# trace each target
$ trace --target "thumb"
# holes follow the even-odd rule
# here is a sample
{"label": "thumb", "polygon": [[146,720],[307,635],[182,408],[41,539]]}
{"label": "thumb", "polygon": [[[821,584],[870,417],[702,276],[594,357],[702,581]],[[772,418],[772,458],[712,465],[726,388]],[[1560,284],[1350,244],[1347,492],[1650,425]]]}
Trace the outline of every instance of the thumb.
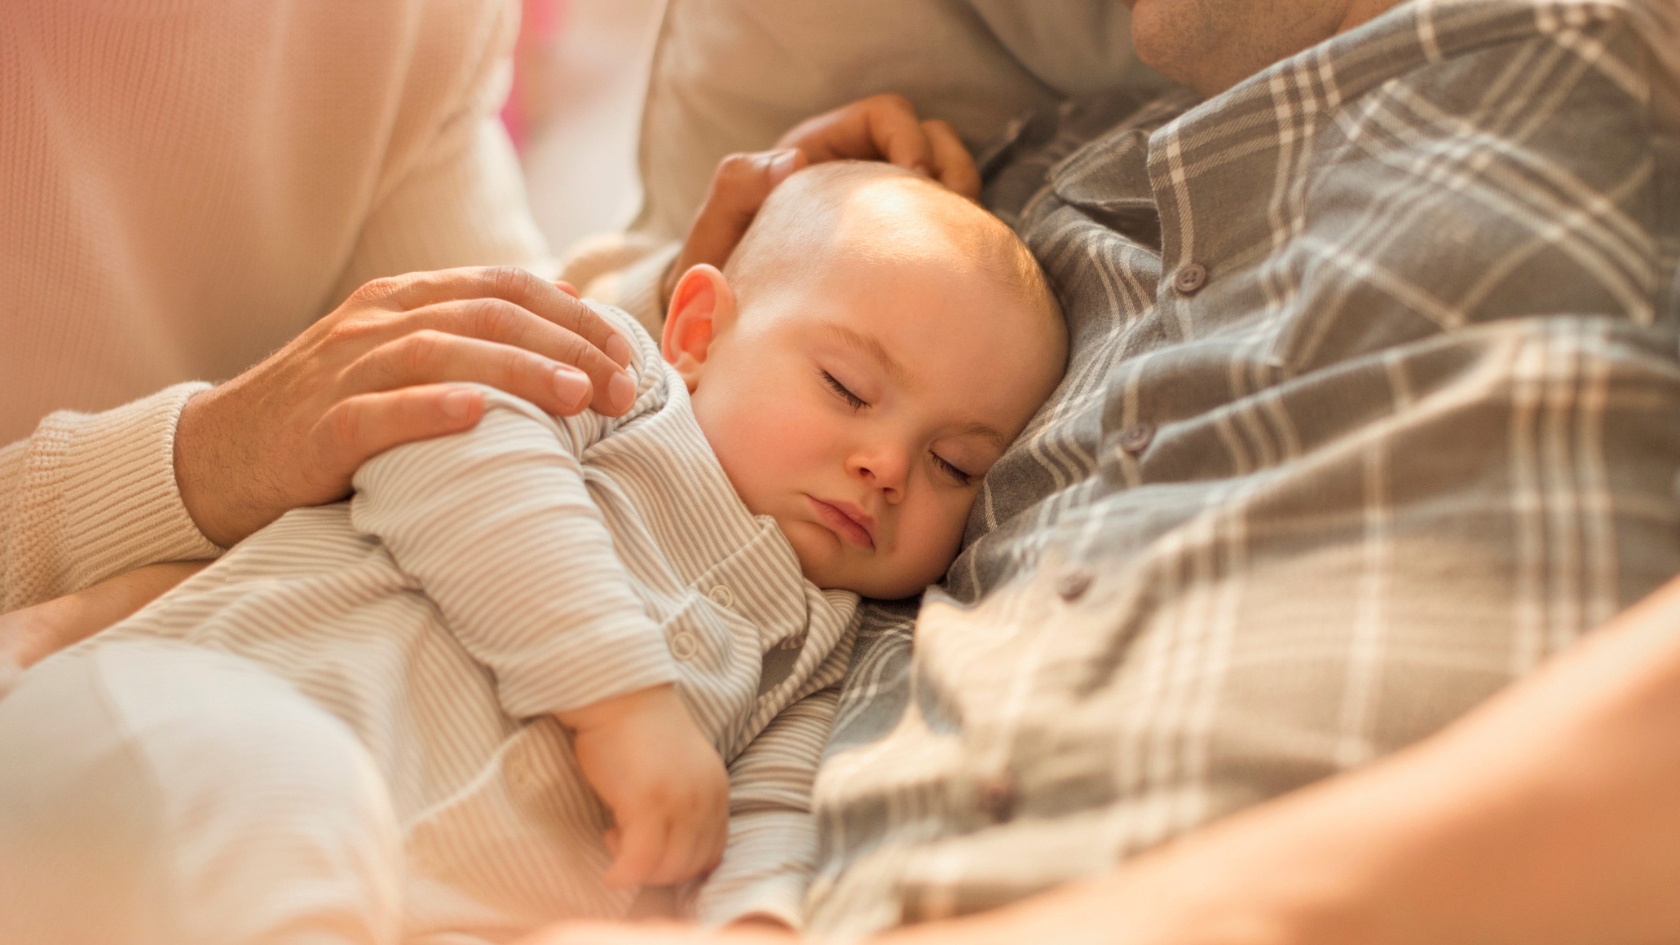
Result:
{"label": "thumb", "polygon": [[661,310],[667,308],[678,280],[691,267],[705,263],[722,269],[772,190],[790,175],[808,164],[809,158],[796,147],[763,152],[732,154],[723,159],[715,173],[705,200],[697,214],[682,248],[661,282]]}
{"label": "thumb", "polygon": [[681,255],[682,269],[702,262],[722,267],[773,189],[795,171],[805,166],[809,161],[799,149],[783,149],[775,151],[732,155],[724,159],[715,174],[705,202],[696,217]]}

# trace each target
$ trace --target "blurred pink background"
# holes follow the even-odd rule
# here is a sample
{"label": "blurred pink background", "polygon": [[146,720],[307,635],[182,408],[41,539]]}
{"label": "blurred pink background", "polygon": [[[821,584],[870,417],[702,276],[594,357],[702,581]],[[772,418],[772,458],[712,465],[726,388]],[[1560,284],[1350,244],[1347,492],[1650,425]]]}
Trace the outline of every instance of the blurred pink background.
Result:
{"label": "blurred pink background", "polygon": [[515,55],[514,81],[502,117],[521,155],[534,214],[556,253],[588,234],[623,227],[636,207],[635,142],[641,97],[661,3],[657,0],[523,0],[521,31]]}

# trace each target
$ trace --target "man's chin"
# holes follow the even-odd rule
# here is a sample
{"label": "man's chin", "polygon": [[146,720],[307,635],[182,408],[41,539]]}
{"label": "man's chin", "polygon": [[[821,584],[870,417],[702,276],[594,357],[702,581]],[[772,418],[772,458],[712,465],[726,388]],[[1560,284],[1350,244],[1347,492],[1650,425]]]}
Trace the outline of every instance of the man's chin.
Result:
{"label": "man's chin", "polygon": [[1189,29],[1196,23],[1182,5],[1175,7],[1160,0],[1132,0],[1131,36],[1134,52],[1142,63],[1169,79],[1200,91],[1205,97],[1217,91],[1209,87],[1206,78],[1187,66],[1210,55],[1198,42],[1199,36]]}

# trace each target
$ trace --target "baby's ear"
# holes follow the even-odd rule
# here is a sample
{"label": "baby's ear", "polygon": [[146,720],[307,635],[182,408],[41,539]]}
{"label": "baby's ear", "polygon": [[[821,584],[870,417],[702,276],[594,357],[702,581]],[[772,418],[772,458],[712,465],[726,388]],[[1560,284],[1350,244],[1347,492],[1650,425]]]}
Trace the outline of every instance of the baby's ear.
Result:
{"label": "baby's ear", "polygon": [[733,320],[735,312],[735,298],[723,274],[712,265],[700,264],[689,268],[676,283],[665,321],[661,343],[662,355],[684,378],[690,392],[694,392],[716,333]]}

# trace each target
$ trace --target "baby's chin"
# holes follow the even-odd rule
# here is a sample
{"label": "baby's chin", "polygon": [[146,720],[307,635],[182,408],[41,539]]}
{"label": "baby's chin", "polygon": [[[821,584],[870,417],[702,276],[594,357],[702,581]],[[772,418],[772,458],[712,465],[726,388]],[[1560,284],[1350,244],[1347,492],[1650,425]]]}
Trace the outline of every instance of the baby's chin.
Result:
{"label": "baby's chin", "polygon": [[866,597],[884,600],[896,600],[917,596],[929,585],[941,580],[953,557],[926,560],[875,558],[847,554],[839,538],[821,526],[805,521],[777,521],[798,559],[804,577],[822,589],[851,591]]}
{"label": "baby's chin", "polygon": [[914,597],[943,577],[949,562],[906,563],[902,562],[880,562],[878,566],[866,565],[858,561],[842,562],[827,560],[808,561],[801,555],[801,566],[805,577],[820,588],[852,591],[864,597],[882,600],[895,600]]}

